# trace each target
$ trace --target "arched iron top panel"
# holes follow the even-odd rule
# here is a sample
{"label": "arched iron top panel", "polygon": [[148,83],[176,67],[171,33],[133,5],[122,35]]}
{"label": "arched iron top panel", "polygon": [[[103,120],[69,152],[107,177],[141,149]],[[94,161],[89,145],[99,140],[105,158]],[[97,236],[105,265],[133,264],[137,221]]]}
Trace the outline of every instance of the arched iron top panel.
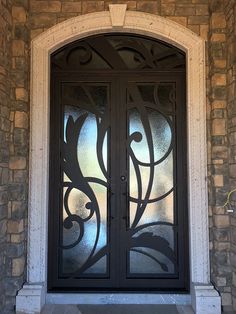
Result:
{"label": "arched iron top panel", "polygon": [[52,71],[58,72],[65,71],[94,71],[99,70],[116,71],[139,70],[146,71],[150,70],[161,71],[185,71],[185,53],[177,48],[158,40],[154,40],[147,37],[127,34],[104,34],[90,37],[71,43],[52,54]]}

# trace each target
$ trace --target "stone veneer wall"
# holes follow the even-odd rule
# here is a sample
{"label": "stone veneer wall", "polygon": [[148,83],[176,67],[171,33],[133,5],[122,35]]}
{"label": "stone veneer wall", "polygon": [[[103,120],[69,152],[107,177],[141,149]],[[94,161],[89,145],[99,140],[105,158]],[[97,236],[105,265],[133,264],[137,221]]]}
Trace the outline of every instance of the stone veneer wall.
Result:
{"label": "stone veneer wall", "polygon": [[9,156],[9,147],[10,125],[10,73],[11,51],[11,40],[12,26],[11,7],[11,3],[7,4],[0,0],[0,13],[1,11],[0,20],[0,310],[5,307],[6,303],[5,292],[5,283],[6,273],[9,269],[7,265],[6,256],[7,228],[8,206],[8,188],[9,178],[8,174]]}
{"label": "stone veneer wall", "polygon": [[[137,10],[161,15],[185,26],[206,40],[207,79],[208,100],[207,109],[208,133],[208,158],[210,241],[212,280],[222,295],[222,301],[225,310],[230,309],[232,301],[236,302],[236,245],[235,227],[230,230],[230,224],[229,216],[223,207],[227,191],[235,186],[235,154],[236,150],[235,113],[233,106],[235,102],[235,60],[226,56],[235,55],[235,45],[233,49],[233,38],[235,41],[235,28],[234,23],[236,14],[234,0],[173,0],[101,1],[53,0],[49,1],[41,0],[0,0],[0,27],[4,28],[4,33],[0,35],[0,138],[1,142],[0,169],[0,260],[1,267],[0,272],[0,313],[5,303],[5,313],[14,313],[15,296],[17,291],[21,286],[25,277],[25,263],[27,219],[28,162],[29,112],[28,100],[29,88],[29,46],[30,40],[50,27],[62,21],[80,14],[98,11],[107,10],[110,3],[127,3],[129,10]],[[231,224],[236,226],[236,220],[232,214]],[[235,267],[232,279],[231,262]]]}
{"label": "stone veneer wall", "polygon": [[27,218],[28,168],[28,140],[29,136],[28,123],[29,108],[28,101],[28,81],[29,75],[28,60],[29,44],[28,29],[26,25],[28,13],[28,0],[1,0],[0,5],[0,113],[0,135],[1,143],[0,166],[0,262],[0,313],[14,313],[15,295],[24,282],[25,278],[26,242]]}
{"label": "stone veneer wall", "polygon": [[222,298],[222,305],[225,310],[230,309],[232,303],[231,294],[232,276],[230,262],[230,240],[229,215],[223,206],[226,199],[226,194],[229,188],[228,169],[228,148],[227,125],[227,64],[226,21],[224,13],[224,8],[227,1],[212,0],[209,5],[210,13],[209,47],[208,51],[209,59],[209,68],[208,89],[209,103],[207,115],[208,121],[208,139],[209,153],[208,157],[209,163],[208,173],[209,181],[209,205],[210,227],[210,245],[211,267],[211,277],[214,284],[220,293]]}

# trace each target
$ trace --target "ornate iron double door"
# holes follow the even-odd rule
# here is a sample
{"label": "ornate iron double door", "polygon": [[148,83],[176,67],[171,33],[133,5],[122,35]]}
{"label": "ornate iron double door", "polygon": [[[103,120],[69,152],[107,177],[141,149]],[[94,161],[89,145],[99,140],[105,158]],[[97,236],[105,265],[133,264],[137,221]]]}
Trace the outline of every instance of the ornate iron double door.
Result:
{"label": "ornate iron double door", "polygon": [[185,87],[183,71],[133,70],[115,70],[99,72],[86,70],[52,70],[51,143],[50,173],[49,234],[49,290],[63,289],[82,290],[88,289],[121,290],[188,290],[188,246],[186,172]]}

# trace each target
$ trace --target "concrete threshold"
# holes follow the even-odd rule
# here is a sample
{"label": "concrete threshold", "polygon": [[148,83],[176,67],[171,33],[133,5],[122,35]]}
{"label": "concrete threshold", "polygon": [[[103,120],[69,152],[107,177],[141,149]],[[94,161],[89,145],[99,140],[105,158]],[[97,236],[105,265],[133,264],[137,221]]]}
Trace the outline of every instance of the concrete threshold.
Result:
{"label": "concrete threshold", "polygon": [[78,305],[46,304],[40,314],[194,314],[193,310],[192,310],[191,306],[183,305],[185,306],[179,305],[159,305],[147,304],[143,305],[137,304],[115,304],[95,305],[97,304],[89,305],[84,304]]}

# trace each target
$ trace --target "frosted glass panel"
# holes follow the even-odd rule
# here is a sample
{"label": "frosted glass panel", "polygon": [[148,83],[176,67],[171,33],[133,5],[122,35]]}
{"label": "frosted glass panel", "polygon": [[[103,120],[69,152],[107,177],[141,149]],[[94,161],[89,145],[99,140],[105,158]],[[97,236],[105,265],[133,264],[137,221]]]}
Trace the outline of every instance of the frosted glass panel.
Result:
{"label": "frosted glass panel", "polygon": [[169,273],[170,274],[175,272],[175,263],[176,261],[174,253],[174,234],[172,226],[154,225],[141,229],[141,231],[136,233],[132,241],[134,247],[130,248],[129,262],[130,268],[129,270],[131,275],[135,273],[146,274],[148,273],[165,274]]}
{"label": "frosted glass panel", "polygon": [[[98,126],[97,125],[96,116],[92,115],[93,114],[89,114],[85,121],[81,129],[80,135],[78,140],[77,153],[78,162],[79,162],[82,173],[84,177],[94,177],[104,179],[104,176],[100,167],[97,154],[97,130]],[[106,168],[107,166],[107,154],[104,148],[104,162]],[[103,147],[107,147],[106,142]]]}
{"label": "frosted glass panel", "polygon": [[[128,134],[129,138],[128,144],[129,178],[128,186],[129,190],[129,226],[132,236],[129,244],[130,248],[128,254],[129,268],[127,276],[144,276],[148,274],[158,275],[163,274],[171,274],[175,273],[176,256],[174,252],[176,251],[175,243],[174,224],[174,172],[173,149],[173,116],[166,112],[171,108],[171,92],[168,86],[164,86],[145,84],[135,86],[131,84],[129,92],[129,105],[132,109],[128,110],[129,128]],[[164,104],[165,109],[160,108]]]}
{"label": "frosted glass panel", "polygon": [[109,91],[108,86],[103,85],[102,86],[84,83],[80,85],[72,84],[65,84],[62,89],[63,93],[64,111],[64,143],[63,156],[64,162],[63,166],[64,188],[63,204],[61,248],[62,250],[62,274],[68,274],[72,273],[83,277],[92,273],[99,276],[103,275],[106,276],[108,272],[107,253],[108,255],[108,230],[107,223],[108,199],[107,188],[108,184],[107,179],[109,176],[108,161],[109,121],[110,114],[108,106],[108,95]]}
{"label": "frosted glass panel", "polygon": [[[158,201],[149,203],[146,205],[146,209],[143,214],[138,224],[138,226],[150,223],[161,221],[165,222],[174,223],[174,206],[173,193],[172,191],[169,195]],[[130,202],[130,225],[132,225],[138,206],[137,207],[138,203]]]}

